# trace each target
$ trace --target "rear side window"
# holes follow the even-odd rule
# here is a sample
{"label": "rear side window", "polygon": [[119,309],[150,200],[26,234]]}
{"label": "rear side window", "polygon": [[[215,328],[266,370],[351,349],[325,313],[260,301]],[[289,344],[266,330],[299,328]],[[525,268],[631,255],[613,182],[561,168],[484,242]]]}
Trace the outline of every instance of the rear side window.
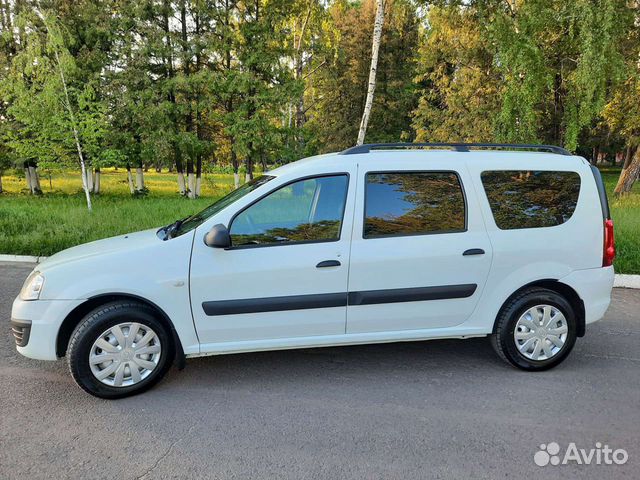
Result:
{"label": "rear side window", "polygon": [[482,182],[497,226],[502,230],[547,227],[556,226],[564,223],[570,219],[574,212],[577,205],[580,188],[580,176],[574,172],[542,171],[486,171],[481,174]]}
{"label": "rear side window", "polygon": [[455,172],[378,172],[366,174],[364,238],[458,232],[466,230],[465,201],[460,180]]}

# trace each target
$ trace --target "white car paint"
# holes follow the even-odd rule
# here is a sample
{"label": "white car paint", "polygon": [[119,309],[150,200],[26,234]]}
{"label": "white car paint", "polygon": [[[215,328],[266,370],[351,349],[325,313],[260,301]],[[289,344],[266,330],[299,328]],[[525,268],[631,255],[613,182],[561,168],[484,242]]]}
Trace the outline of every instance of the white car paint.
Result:
{"label": "white car paint", "polygon": [[[509,296],[524,285],[541,280],[557,280],[573,288],[584,302],[586,324],[601,319],[609,304],[614,275],[613,267],[602,267],[602,212],[596,185],[588,163],[580,157],[528,152],[482,151],[469,152],[397,150],[351,155],[328,154],[299,161],[270,172],[275,178],[217,213],[192,231],[169,240],[161,240],[155,229],[93,242],[60,252],[35,267],[46,279],[39,300],[14,300],[12,318],[32,321],[29,343],[17,351],[31,358],[55,361],[57,335],[66,317],[86,300],[111,294],[126,295],[150,301],[171,320],[186,356],[193,356],[276,349],[481,336],[491,334],[498,311]],[[333,173],[348,173],[349,185],[340,241],[226,250],[205,246],[203,238],[215,224],[228,225],[234,215],[267,193],[298,178]],[[363,240],[363,194],[365,173],[380,170],[456,171],[463,183],[467,206],[467,232]],[[499,230],[495,223],[479,176],[483,170],[564,170],[576,172],[581,176],[581,189],[577,208],[569,221],[557,227],[519,230]],[[477,284],[474,294],[465,298],[213,316],[204,314],[202,302],[210,301],[459,284]],[[326,260],[340,260],[341,266],[317,270],[316,263]],[[486,255],[462,257],[463,250],[482,248]]]}

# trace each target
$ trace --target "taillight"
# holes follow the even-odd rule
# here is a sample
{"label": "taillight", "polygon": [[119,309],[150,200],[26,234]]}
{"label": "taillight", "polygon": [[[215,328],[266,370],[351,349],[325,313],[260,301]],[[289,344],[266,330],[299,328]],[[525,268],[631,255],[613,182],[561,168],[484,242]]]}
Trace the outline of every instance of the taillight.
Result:
{"label": "taillight", "polygon": [[603,261],[603,267],[607,267],[612,265],[615,257],[615,252],[614,227],[613,220],[607,219],[604,223],[604,238]]}

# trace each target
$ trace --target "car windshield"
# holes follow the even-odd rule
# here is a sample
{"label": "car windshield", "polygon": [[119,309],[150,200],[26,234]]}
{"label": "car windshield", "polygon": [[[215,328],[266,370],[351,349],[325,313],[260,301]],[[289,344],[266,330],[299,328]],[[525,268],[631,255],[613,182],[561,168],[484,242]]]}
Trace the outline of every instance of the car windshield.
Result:
{"label": "car windshield", "polygon": [[264,175],[250,181],[221,198],[203,210],[181,221],[178,221],[176,227],[169,237],[173,238],[193,230],[209,218],[223,209],[254,190],[276,177]]}

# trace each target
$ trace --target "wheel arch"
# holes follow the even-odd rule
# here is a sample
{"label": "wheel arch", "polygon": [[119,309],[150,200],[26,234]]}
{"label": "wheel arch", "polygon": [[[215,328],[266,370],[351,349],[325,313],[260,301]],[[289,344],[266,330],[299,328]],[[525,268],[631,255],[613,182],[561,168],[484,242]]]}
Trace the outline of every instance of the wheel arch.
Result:
{"label": "wheel arch", "polygon": [[492,333],[496,334],[497,320],[504,307],[517,295],[524,290],[533,287],[539,287],[551,290],[563,296],[571,305],[576,315],[577,327],[577,337],[583,337],[585,334],[585,306],[583,301],[577,292],[570,286],[555,279],[541,279],[529,283],[522,286],[512,293],[509,297],[505,299],[497,313],[493,326]]}
{"label": "wheel arch", "polygon": [[175,353],[176,351],[175,361],[180,369],[184,368],[185,356],[183,349],[182,344],[171,319],[161,307],[145,298],[133,294],[123,293],[109,293],[97,295],[88,299],[84,302],[73,309],[64,319],[59,329],[56,341],[56,355],[59,357],[64,357],[73,331],[80,322],[88,313],[97,308],[110,302],[121,300],[132,300],[145,305],[157,312],[159,319],[168,329],[174,341]]}

